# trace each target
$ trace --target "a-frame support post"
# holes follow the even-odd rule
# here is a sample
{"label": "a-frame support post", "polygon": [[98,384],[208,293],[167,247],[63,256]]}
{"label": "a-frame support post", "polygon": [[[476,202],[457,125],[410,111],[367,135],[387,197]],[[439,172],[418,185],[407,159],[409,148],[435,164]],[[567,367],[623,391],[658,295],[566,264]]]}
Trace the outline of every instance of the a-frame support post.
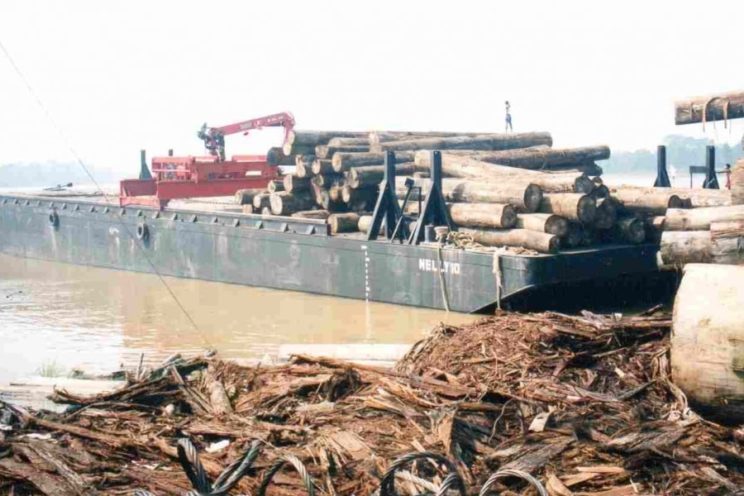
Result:
{"label": "a-frame support post", "polygon": [[452,231],[457,230],[450,217],[442,191],[442,178],[441,155],[440,151],[431,151],[431,177],[429,189],[426,195],[424,205],[420,213],[417,221],[415,230],[409,240],[409,244],[418,244],[422,239],[424,235],[424,229],[426,225],[442,226],[446,226]]}
{"label": "a-frame support post", "polygon": [[[385,236],[390,239],[398,222],[402,215],[402,211],[398,203],[396,195],[396,172],[395,168],[396,160],[394,152],[387,151],[385,157],[384,165],[385,165],[384,177],[382,182],[373,214],[373,219],[367,237],[368,240],[376,240],[384,220],[385,228]],[[404,240],[408,235],[407,226],[401,225],[395,234]]]}

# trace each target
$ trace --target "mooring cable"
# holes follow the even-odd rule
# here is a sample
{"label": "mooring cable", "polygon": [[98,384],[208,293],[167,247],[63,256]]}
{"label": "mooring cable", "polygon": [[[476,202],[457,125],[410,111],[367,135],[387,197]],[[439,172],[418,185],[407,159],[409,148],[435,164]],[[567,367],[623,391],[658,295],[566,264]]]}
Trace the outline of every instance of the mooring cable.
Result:
{"label": "mooring cable", "polygon": [[379,496],[399,496],[395,489],[395,480],[396,472],[408,464],[421,459],[426,459],[433,460],[446,467],[448,473],[439,489],[437,495],[444,494],[450,489],[457,489],[462,496],[465,496],[465,485],[454,463],[446,457],[440,454],[432,452],[414,452],[403,456],[395,460],[384,474],[381,481],[379,491]]}
{"label": "mooring cable", "polygon": [[549,496],[547,491],[540,481],[530,474],[524,471],[516,469],[503,469],[496,472],[490,476],[482,487],[479,493],[479,496],[487,496],[496,481],[508,477],[515,477],[523,479],[535,488],[540,496]]}
{"label": "mooring cable", "polygon": [[[14,71],[26,88],[30,95],[57,133],[64,144],[88,177],[104,197],[109,204],[111,199],[96,180],[72,144],[33,88],[2,41],[0,39],[0,49],[3,53]],[[126,224],[122,218],[117,218],[126,233],[134,242],[148,264],[191,325],[197,332],[205,343],[209,349],[213,347],[190,314],[164,278],[160,273],[154,263]]]}
{"label": "mooring cable", "polygon": [[291,465],[299,474],[308,495],[309,496],[315,496],[315,485],[306,468],[302,462],[295,455],[284,455],[267,471],[262,480],[259,487],[256,492],[256,496],[265,496],[267,488],[268,488],[272,481],[274,476],[287,464]]}

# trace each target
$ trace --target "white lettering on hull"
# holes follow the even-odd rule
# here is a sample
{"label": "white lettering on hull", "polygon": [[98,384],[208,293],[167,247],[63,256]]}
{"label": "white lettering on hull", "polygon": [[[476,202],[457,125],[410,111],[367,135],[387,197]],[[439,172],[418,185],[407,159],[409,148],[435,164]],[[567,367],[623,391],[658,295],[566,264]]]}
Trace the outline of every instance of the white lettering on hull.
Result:
{"label": "white lettering on hull", "polygon": [[424,272],[441,272],[446,274],[459,275],[461,270],[460,263],[444,261],[441,267],[438,260],[421,258],[418,261],[418,270]]}

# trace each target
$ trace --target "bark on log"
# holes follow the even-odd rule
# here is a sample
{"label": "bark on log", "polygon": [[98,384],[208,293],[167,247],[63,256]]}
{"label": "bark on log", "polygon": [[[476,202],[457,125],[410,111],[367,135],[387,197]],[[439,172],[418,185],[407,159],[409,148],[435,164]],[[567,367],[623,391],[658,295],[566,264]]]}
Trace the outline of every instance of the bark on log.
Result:
{"label": "bark on log", "polygon": [[312,168],[312,164],[316,157],[312,155],[297,155],[295,162],[295,168],[294,175],[301,178],[310,177],[313,175]]}
{"label": "bark on log", "polygon": [[271,214],[276,215],[287,216],[299,211],[311,209],[314,203],[312,198],[308,191],[300,192],[295,194],[285,191],[286,192],[272,193],[270,196],[270,202]]}
{"label": "bark on log", "polygon": [[660,190],[666,193],[677,195],[682,201],[689,199],[691,208],[726,206],[732,205],[732,195],[731,191],[725,190],[708,189],[698,188],[650,188],[638,186],[622,185],[622,189],[637,189],[646,193],[649,189]]}
{"label": "bark on log", "polygon": [[604,230],[609,229],[614,225],[617,219],[617,208],[614,202],[611,198],[605,198],[597,201],[597,206],[596,215],[594,223],[595,228]]}
{"label": "bark on log", "polygon": [[284,154],[284,150],[280,147],[273,147],[268,150],[266,156],[266,160],[268,165],[274,166],[281,165],[294,165],[295,159],[293,155]]}
{"label": "bark on log", "polygon": [[705,112],[705,121],[707,122],[744,117],[744,91],[738,91],[736,92],[724,93],[716,95],[695,97],[675,102],[675,123],[679,125],[703,122],[703,115]]}
{"label": "bark on log", "polygon": [[327,174],[331,174],[335,172],[332,165],[332,161],[327,159],[316,159],[312,165],[312,171],[314,175]]}
{"label": "bark on log", "polygon": [[[497,181],[502,182],[506,180],[527,182],[539,185],[544,191],[561,192],[578,192],[587,193],[593,190],[595,186],[591,179],[581,173],[545,173],[488,163],[463,155],[442,153],[442,171],[445,176],[471,179]],[[431,155],[429,151],[418,151],[413,158],[418,169],[425,170],[431,166]]]}
{"label": "bark on log", "polygon": [[644,220],[646,231],[646,239],[651,242],[656,243],[660,243],[661,237],[665,227],[665,216],[654,216],[652,217],[646,217]]}
{"label": "bark on log", "polygon": [[369,133],[365,131],[364,132],[348,131],[328,131],[306,130],[291,130],[288,134],[285,144],[296,146],[310,146],[314,147],[320,144],[325,144],[334,138],[363,138],[368,137]]}
{"label": "bark on log", "polygon": [[[385,153],[370,152],[364,153],[344,153],[340,152],[334,154],[332,158],[332,166],[334,171],[340,173],[349,170],[354,167],[360,166],[379,165],[384,165]],[[408,162],[414,160],[414,152],[400,152],[396,154],[396,162]]]}
{"label": "bark on log", "polygon": [[337,137],[332,139],[328,141],[327,145],[333,147],[356,146],[362,146],[369,147],[370,142],[369,137],[368,135],[364,137],[349,138]]}
{"label": "bark on log", "polygon": [[[497,203],[510,204],[522,212],[530,213],[535,212],[539,209],[543,196],[542,191],[539,186],[532,184],[505,182],[506,183],[468,181],[459,179],[442,179],[442,192],[446,200],[454,202]],[[396,195],[400,198],[406,195],[405,178],[396,178]],[[429,191],[430,179],[414,179],[415,186],[420,186],[423,192]],[[417,199],[415,193],[411,199]]]}
{"label": "bark on log", "polygon": [[742,360],[742,349],[741,344],[744,339],[744,267],[731,267],[711,265],[687,265],[675,299],[671,338],[671,369],[673,382],[681,388],[695,409],[717,421],[735,425],[744,423],[744,379],[741,374]]}
{"label": "bark on log", "polygon": [[451,132],[429,131],[380,131],[378,132],[370,132],[368,136],[368,141],[370,145],[377,144],[388,141],[398,141],[414,139],[419,139],[437,137],[448,137],[465,136],[469,137],[484,136],[492,134],[501,135],[501,133],[469,132]]}
{"label": "bark on log", "polygon": [[268,184],[266,190],[270,193],[284,191],[284,184],[283,180],[271,180]]}
{"label": "bark on log", "polygon": [[575,222],[569,222],[567,231],[565,236],[561,240],[562,246],[569,248],[575,248],[581,245],[584,238],[584,231],[583,227],[579,224]]}
{"label": "bark on log", "polygon": [[610,188],[611,195],[617,200],[624,209],[633,212],[655,215],[664,215],[668,208],[683,208],[685,205],[680,197],[670,192],[666,191],[666,188],[655,188],[651,187],[645,188],[633,187],[627,188],[623,186]]}
{"label": "bark on log", "polygon": [[317,210],[311,210],[299,211],[292,214],[291,213],[291,217],[307,219],[327,219],[331,213],[327,210],[315,209]]}
{"label": "bark on log", "polygon": [[690,209],[668,209],[665,216],[665,230],[674,231],[709,230],[712,223],[726,221],[744,220],[744,205],[738,205],[726,207],[713,207]]}
{"label": "bark on log", "polygon": [[331,201],[336,202],[342,202],[342,198],[343,184],[335,184],[328,189],[329,197]]}
{"label": "bark on log", "polygon": [[[347,172],[347,181],[350,187],[355,189],[360,188],[377,185],[383,180],[385,170],[384,166],[369,166],[355,167]],[[416,170],[415,162],[405,162],[395,164],[396,175],[412,175]]]}
{"label": "bark on log", "polygon": [[479,153],[475,157],[479,161],[525,169],[546,171],[556,167],[560,168],[575,167],[581,163],[607,159],[611,156],[609,147],[605,146],[559,149],[551,148],[547,146],[535,146],[528,148]]}
{"label": "bark on log", "polygon": [[311,183],[311,178],[307,177],[300,177],[293,175],[286,175],[283,179],[284,191],[291,193],[295,193],[301,191],[309,191]]}
{"label": "bark on log", "polygon": [[252,204],[246,204],[242,205],[242,213],[245,214],[253,214],[254,212],[254,208]]}
{"label": "bark on log", "polygon": [[712,255],[714,262],[719,264],[744,265],[744,220],[736,220],[738,221],[715,222],[711,224]]}
{"label": "bark on log", "polygon": [[731,175],[731,188],[732,204],[737,205],[744,205],[744,160],[739,160],[733,167]]}
{"label": "bark on log", "polygon": [[620,240],[634,244],[639,244],[645,242],[646,234],[645,223],[641,218],[634,216],[627,216],[618,219],[615,225],[615,229],[617,236]]}
{"label": "bark on log", "polygon": [[322,174],[313,176],[311,182],[323,188],[328,189],[334,184],[339,183],[344,180],[344,176],[340,174],[330,173],[328,174]]}
{"label": "bark on log", "polygon": [[515,227],[520,229],[524,229],[551,234],[561,237],[566,236],[568,229],[568,221],[564,218],[555,214],[537,213],[529,214],[518,214]]}
{"label": "bark on log", "polygon": [[324,159],[328,159],[332,157],[336,152],[351,153],[361,153],[370,152],[369,145],[359,146],[337,146],[323,145],[319,145],[315,147],[315,155],[319,158]]}
{"label": "bark on log", "polygon": [[491,135],[484,135],[471,137],[463,136],[426,138],[420,139],[384,142],[371,145],[371,151],[376,152],[391,150],[395,151],[414,150],[436,150],[459,149],[486,150],[502,150],[527,147],[539,145],[552,145],[552,139],[550,133],[540,132],[522,133]]}
{"label": "bark on log", "polygon": [[560,244],[558,236],[530,230],[522,229],[492,230],[480,229],[462,228],[458,231],[469,234],[475,242],[488,246],[496,246],[519,247],[533,250],[542,253],[553,253],[559,250]]}
{"label": "bark on log", "polygon": [[600,185],[595,184],[594,189],[590,191],[592,197],[599,201],[599,200],[606,199],[610,198],[611,194],[608,187],[603,184],[598,184]]}
{"label": "bark on log", "polygon": [[472,227],[481,227],[503,229],[508,229],[514,227],[517,220],[517,216],[516,212],[512,206],[508,204],[482,203],[453,203],[448,205],[450,215],[453,222],[459,226]]}
{"label": "bark on log", "polygon": [[670,267],[680,266],[690,263],[712,263],[712,241],[710,231],[666,231],[662,234],[660,246],[660,257],[663,266]]}
{"label": "bark on log", "polygon": [[264,192],[264,189],[258,189],[255,188],[251,189],[243,189],[236,191],[235,196],[235,201],[237,205],[241,205],[252,204],[255,196]]}
{"label": "bark on log", "polygon": [[254,196],[253,201],[253,206],[255,211],[259,212],[266,207],[270,207],[270,193],[261,193]]}
{"label": "bark on log", "polygon": [[315,145],[292,145],[285,143],[282,148],[284,154],[288,156],[301,155],[313,155],[315,152]]}
{"label": "bark on log", "polygon": [[588,224],[592,223],[596,216],[596,200],[590,196],[578,193],[549,193],[544,195],[540,207],[540,211],[544,213],[551,213],[559,215],[571,220],[573,220]]}
{"label": "bark on log", "polygon": [[360,215],[358,222],[358,230],[365,233],[369,232],[372,223],[373,217],[372,215]]}
{"label": "bark on log", "polygon": [[337,213],[333,214],[328,217],[328,224],[330,225],[331,233],[336,234],[346,232],[354,232],[358,231],[359,214],[354,213]]}
{"label": "bark on log", "polygon": [[378,191],[377,187],[369,187],[357,189],[352,188],[347,184],[341,188],[341,198],[343,202],[348,204],[355,203],[361,200],[367,201],[372,198],[376,198]]}

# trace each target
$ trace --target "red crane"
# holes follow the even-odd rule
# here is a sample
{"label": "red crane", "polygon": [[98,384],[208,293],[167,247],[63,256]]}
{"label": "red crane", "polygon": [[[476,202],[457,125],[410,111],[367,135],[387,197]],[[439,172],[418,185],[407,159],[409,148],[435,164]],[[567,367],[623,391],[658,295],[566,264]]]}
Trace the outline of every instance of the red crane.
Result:
{"label": "red crane", "polygon": [[[218,127],[208,127],[205,123],[197,134],[204,142],[210,156],[174,156],[154,157],[151,163],[152,177],[122,180],[120,184],[120,205],[147,205],[162,208],[172,199],[233,195],[238,189],[265,188],[271,180],[281,177],[277,166],[269,166],[264,155],[236,155],[227,160],[225,155],[224,136],[242,132],[245,136],[252,130],[268,127],[283,127],[285,131],[284,141],[296,123],[292,114],[285,112]],[[147,170],[143,159],[143,173]]]}

